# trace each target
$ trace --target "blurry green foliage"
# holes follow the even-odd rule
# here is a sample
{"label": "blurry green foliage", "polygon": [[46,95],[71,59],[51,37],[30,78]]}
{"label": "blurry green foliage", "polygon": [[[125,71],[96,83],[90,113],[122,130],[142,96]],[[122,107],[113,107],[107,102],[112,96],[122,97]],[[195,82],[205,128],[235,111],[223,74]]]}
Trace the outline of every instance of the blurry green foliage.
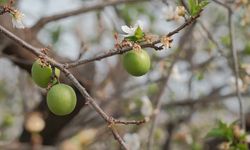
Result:
{"label": "blurry green foliage", "polygon": [[226,139],[229,141],[232,141],[233,139],[233,134],[232,125],[228,125],[225,123],[219,120],[218,123],[218,127],[212,129],[207,135],[207,137],[225,138]]}
{"label": "blurry green foliage", "polygon": [[55,30],[50,31],[51,41],[52,39],[52,44],[56,44],[59,40],[61,34],[61,30],[62,31],[60,26],[59,26],[54,29]]}
{"label": "blurry green foliage", "polygon": [[0,4],[6,4],[8,1],[9,0],[0,0]]}
{"label": "blurry green foliage", "polygon": [[222,36],[220,40],[223,45],[227,47],[229,47],[230,43],[230,39],[229,35],[225,35],[227,36]]}
{"label": "blurry green foliage", "polygon": [[8,127],[12,125],[14,121],[14,119],[12,115],[10,114],[6,114],[3,118],[3,120],[1,126],[4,127]]}
{"label": "blurry green foliage", "polygon": [[199,81],[203,80],[204,78],[204,73],[200,71],[195,74],[195,78]]}
{"label": "blurry green foliage", "polygon": [[221,138],[226,140],[226,142],[228,142],[230,146],[230,150],[248,150],[247,144],[245,143],[246,141],[246,134],[244,133],[238,133],[238,135],[236,135],[234,127],[236,126],[236,122],[230,123],[232,124],[227,124],[219,120],[216,128],[214,128],[208,132],[207,137]]}
{"label": "blurry green foliage", "polygon": [[196,142],[193,142],[191,145],[191,150],[203,150],[202,145]]}
{"label": "blurry green foliage", "polygon": [[156,128],[154,135],[155,142],[156,141],[160,141],[164,136],[164,130],[161,128]]}
{"label": "blurry green foliage", "polygon": [[157,84],[155,83],[151,83],[153,84],[149,84],[147,89],[147,93],[150,97],[151,96],[155,94],[159,91],[159,88]]}
{"label": "blurry green foliage", "polygon": [[250,43],[247,43],[245,46],[244,51],[243,49],[243,54],[248,55],[250,55]]}

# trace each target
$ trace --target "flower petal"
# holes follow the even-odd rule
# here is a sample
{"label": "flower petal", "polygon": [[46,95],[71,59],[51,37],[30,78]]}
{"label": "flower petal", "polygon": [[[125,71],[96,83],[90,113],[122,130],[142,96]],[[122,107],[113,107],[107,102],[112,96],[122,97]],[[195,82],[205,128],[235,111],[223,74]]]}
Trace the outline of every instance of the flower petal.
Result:
{"label": "flower petal", "polygon": [[125,25],[121,27],[122,31],[128,34],[132,34],[130,33],[133,32],[133,30],[126,25]]}
{"label": "flower petal", "polygon": [[127,34],[122,34],[123,37],[128,37],[133,35]]}
{"label": "flower petal", "polygon": [[138,20],[135,25],[134,27],[136,30],[139,26],[140,27],[142,31],[144,26],[144,25],[143,21],[139,20]]}

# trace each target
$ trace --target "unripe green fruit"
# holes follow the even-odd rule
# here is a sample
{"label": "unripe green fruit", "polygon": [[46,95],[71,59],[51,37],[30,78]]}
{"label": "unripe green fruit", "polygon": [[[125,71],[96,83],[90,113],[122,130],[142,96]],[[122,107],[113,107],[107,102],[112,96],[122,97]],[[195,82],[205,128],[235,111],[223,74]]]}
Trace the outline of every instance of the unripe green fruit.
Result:
{"label": "unripe green fruit", "polygon": [[150,67],[150,58],[147,52],[143,50],[133,50],[128,52],[123,55],[123,65],[127,72],[132,75],[135,76],[141,76],[145,74],[149,71]]}
{"label": "unripe green fruit", "polygon": [[56,115],[62,116],[65,115],[70,114],[74,109],[76,105],[77,100],[75,92],[72,87],[69,86],[65,84],[56,84],[48,91],[47,96],[47,104],[50,111]]}
{"label": "unripe green fruit", "polygon": [[[44,68],[41,64],[40,60],[38,60],[34,62],[32,66],[31,73],[33,80],[37,85],[43,88],[46,88],[48,85],[51,79],[52,74],[52,70],[51,66],[44,66]],[[56,68],[55,69],[55,74],[58,78],[60,74],[60,70]],[[56,82],[56,80],[53,81]]]}

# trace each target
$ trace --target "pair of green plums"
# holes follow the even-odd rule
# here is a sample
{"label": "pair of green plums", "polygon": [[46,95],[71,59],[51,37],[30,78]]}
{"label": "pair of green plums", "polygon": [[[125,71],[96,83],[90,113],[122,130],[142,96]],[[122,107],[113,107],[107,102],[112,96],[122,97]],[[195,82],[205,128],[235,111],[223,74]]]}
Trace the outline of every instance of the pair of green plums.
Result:
{"label": "pair of green plums", "polygon": [[[76,105],[77,98],[75,92],[72,87],[69,86],[65,84],[56,84],[57,82],[55,78],[52,82],[51,77],[53,73],[52,67],[49,65],[43,65],[41,61],[38,58],[38,60],[34,62],[32,66],[31,73],[33,79],[36,84],[41,87],[44,88],[48,87],[49,83],[53,85],[49,90],[47,94],[47,104],[50,111],[55,114],[61,116],[69,114],[73,111]],[[149,71],[150,67],[150,58],[147,52],[143,50],[133,50],[128,52],[123,55],[123,65],[126,71],[130,74],[134,76],[141,76],[145,74]],[[60,74],[60,70],[56,68],[55,69],[55,74],[58,78]]]}
{"label": "pair of green plums", "polygon": [[149,71],[151,62],[148,53],[144,50],[141,49],[137,50],[132,50],[128,52],[126,52],[123,56],[122,60],[123,64],[123,66],[128,73],[134,76],[141,76],[145,74]]}
{"label": "pair of green plums", "polygon": [[[54,85],[48,91],[46,99],[49,110],[56,115],[61,116],[63,116],[71,113],[74,109],[76,105],[77,100],[75,92],[72,87],[68,85],[59,83],[60,84],[57,84],[57,80],[55,79],[51,82],[51,77],[53,73],[52,67],[49,65],[46,66],[42,65],[42,63],[39,59],[33,63],[31,71],[32,78],[35,83],[39,86],[43,88],[49,87],[47,86],[50,84]],[[55,69],[55,74],[58,78],[60,74],[60,70],[56,68]]]}

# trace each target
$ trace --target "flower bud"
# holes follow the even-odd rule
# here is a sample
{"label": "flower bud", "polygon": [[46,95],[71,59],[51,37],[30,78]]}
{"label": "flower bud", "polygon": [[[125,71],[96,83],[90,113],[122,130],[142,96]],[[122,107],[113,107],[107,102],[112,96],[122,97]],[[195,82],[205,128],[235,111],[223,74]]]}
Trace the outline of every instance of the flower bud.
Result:
{"label": "flower bud", "polygon": [[177,6],[175,12],[176,10],[176,14],[179,16],[185,16],[185,13],[186,11],[184,6]]}

